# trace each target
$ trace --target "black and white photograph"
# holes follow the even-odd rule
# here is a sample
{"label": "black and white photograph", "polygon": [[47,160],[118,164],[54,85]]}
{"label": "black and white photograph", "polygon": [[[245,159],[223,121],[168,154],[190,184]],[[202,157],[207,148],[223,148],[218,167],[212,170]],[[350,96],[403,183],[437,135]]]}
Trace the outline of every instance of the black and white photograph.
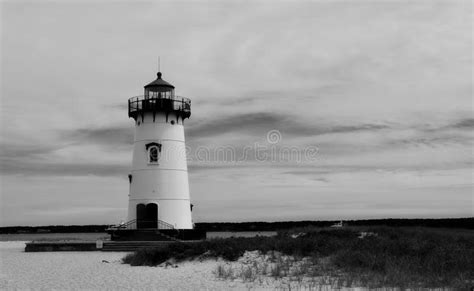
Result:
{"label": "black and white photograph", "polygon": [[137,1],[115,0],[0,0],[0,290],[451,290],[474,290],[474,194],[473,1],[466,0],[254,0],[141,0]]}

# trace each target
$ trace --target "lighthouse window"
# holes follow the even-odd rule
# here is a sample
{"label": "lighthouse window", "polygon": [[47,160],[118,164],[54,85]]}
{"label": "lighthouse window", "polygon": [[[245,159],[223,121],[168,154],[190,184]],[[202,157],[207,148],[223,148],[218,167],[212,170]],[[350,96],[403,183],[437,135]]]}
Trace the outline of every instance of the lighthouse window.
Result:
{"label": "lighthouse window", "polygon": [[153,146],[149,148],[149,163],[157,163],[158,161],[158,148],[157,146]]}
{"label": "lighthouse window", "polygon": [[158,163],[158,159],[160,158],[161,149],[162,145],[159,143],[153,142],[145,145],[146,152],[148,156],[148,163]]}

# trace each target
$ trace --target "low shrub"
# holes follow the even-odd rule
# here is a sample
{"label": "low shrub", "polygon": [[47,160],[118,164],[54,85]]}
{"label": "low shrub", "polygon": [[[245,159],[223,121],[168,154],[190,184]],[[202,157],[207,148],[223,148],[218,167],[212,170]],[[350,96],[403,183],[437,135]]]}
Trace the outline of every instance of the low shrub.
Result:
{"label": "low shrub", "polygon": [[[163,248],[143,249],[127,256],[123,259],[124,263],[135,265],[155,266],[173,258],[177,260],[191,259],[204,254],[211,257],[220,257],[229,261],[235,261],[247,251],[259,251],[264,254],[276,252],[299,259],[307,256],[314,265],[306,268],[311,275],[324,275],[330,270],[338,270],[342,281],[374,286],[415,286],[434,287],[453,286],[462,288],[474,283],[474,235],[434,232],[427,229],[398,229],[386,227],[360,229],[333,229],[309,228],[281,233],[274,237],[261,237],[214,239],[192,243],[173,243]],[[282,264],[278,264],[271,270],[270,275],[276,277],[286,274]],[[246,277],[254,278],[250,270],[246,270]],[[361,231],[371,234],[360,238]],[[230,276],[221,269],[222,277]],[[320,265],[321,260],[325,262],[324,266]]]}

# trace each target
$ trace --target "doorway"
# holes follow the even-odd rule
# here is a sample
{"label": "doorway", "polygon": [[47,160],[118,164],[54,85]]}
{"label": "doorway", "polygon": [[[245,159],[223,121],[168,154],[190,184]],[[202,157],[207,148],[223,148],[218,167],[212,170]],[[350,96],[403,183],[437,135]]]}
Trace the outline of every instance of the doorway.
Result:
{"label": "doorway", "polygon": [[158,224],[158,205],[155,203],[151,203],[147,204],[138,204],[136,207],[137,227],[138,229],[151,228],[157,228]]}

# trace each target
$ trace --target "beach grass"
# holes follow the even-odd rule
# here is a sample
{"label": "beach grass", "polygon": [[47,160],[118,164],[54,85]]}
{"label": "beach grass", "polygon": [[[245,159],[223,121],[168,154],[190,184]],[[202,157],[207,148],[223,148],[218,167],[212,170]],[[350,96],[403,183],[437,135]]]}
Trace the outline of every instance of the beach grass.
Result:
{"label": "beach grass", "polygon": [[[256,263],[254,269],[248,267],[239,275],[244,279],[255,278],[255,274],[266,275],[276,278],[294,275],[296,270],[298,277],[323,277],[335,279],[339,285],[368,287],[437,288],[451,287],[456,288],[469,288],[474,286],[474,236],[472,232],[450,230],[444,231],[421,228],[367,227],[335,229],[307,227],[280,232],[274,237],[233,238],[215,239],[194,243],[175,243],[159,248],[142,249],[125,257],[122,262],[135,266],[156,266],[172,258],[178,261],[199,257],[220,258],[232,262],[237,260],[250,251],[258,251],[271,264],[271,268],[259,268],[266,271],[259,271]],[[218,277],[225,278],[237,276],[232,270],[221,267],[217,271]],[[281,260],[282,256],[292,259]]]}

